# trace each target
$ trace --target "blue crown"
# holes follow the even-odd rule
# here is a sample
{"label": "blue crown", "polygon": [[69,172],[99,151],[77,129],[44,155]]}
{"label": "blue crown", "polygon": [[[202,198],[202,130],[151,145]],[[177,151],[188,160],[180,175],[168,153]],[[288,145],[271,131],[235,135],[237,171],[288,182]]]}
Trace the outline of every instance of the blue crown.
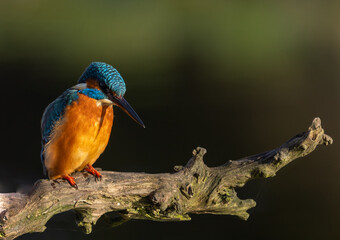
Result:
{"label": "blue crown", "polygon": [[117,70],[110,65],[106,63],[100,62],[92,62],[87,68],[81,76],[79,80],[78,79],[78,83],[86,83],[86,80],[91,78],[96,79],[99,83],[100,86],[107,86],[108,88],[119,96],[123,96],[124,95],[126,91],[126,87],[125,83],[123,79]]}

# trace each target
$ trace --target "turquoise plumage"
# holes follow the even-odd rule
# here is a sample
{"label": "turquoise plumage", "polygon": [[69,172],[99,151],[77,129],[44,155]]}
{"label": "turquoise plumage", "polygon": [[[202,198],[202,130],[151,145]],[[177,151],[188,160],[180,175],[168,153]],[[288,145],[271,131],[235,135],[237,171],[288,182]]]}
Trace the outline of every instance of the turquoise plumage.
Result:
{"label": "turquoise plumage", "polygon": [[119,107],[143,127],[146,127],[137,114],[123,97],[126,91],[126,86],[123,79],[117,70],[108,64],[100,62],[93,62],[89,66],[83,73],[78,82],[79,84],[67,90],[46,107],[41,122],[42,145],[41,152],[41,159],[45,175],[52,179],[63,178],[69,181],[72,186],[77,187],[75,181],[69,174],[75,171],[85,170],[96,176],[97,178],[101,178],[101,174],[92,167],[93,164],[105,148],[109,139],[113,118],[113,105]]}

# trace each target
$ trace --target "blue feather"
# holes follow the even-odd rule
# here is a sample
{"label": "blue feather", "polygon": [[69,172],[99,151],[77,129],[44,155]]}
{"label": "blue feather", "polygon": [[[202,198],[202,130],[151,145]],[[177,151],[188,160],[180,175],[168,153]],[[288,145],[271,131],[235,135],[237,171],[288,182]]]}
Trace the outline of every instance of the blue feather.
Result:
{"label": "blue feather", "polygon": [[43,155],[45,145],[50,139],[51,133],[53,129],[55,124],[61,117],[67,105],[71,104],[73,101],[78,99],[78,95],[77,92],[79,91],[72,89],[65,90],[66,91],[50,104],[48,105],[43,114],[43,116],[41,122],[42,146],[40,155],[43,168],[44,174],[47,175],[47,173],[44,162],[44,153]]}
{"label": "blue feather", "polygon": [[44,163],[44,158],[43,153],[45,144],[49,142],[51,137],[51,134],[54,128],[56,122],[62,118],[64,114],[65,108],[69,105],[78,100],[79,94],[83,94],[91,98],[98,100],[107,98],[104,93],[97,89],[92,89],[88,88],[80,90],[75,89],[71,88],[67,90],[55,100],[50,104],[48,105],[43,114],[41,122],[42,146],[40,155],[43,166],[44,173],[46,176],[46,169]]}
{"label": "blue feather", "polygon": [[86,89],[80,90],[79,93],[82,94],[83,94],[89,97],[97,100],[106,99],[107,97],[103,92],[97,89],[87,88]]}
{"label": "blue feather", "polygon": [[71,104],[73,101],[78,99],[78,90],[70,89],[66,90],[66,91],[50,104],[49,104],[45,110],[41,121],[42,137],[44,143],[48,143],[50,135],[53,129],[55,122],[59,120],[63,113],[66,106]]}
{"label": "blue feather", "polygon": [[91,79],[91,78],[96,79],[99,83],[100,86],[106,86],[113,92],[117,95],[119,96],[123,96],[125,94],[126,90],[126,86],[124,81],[122,77],[118,71],[110,65],[102,62],[94,62],[89,65],[80,78],[78,82],[79,83],[86,83],[86,80]]}

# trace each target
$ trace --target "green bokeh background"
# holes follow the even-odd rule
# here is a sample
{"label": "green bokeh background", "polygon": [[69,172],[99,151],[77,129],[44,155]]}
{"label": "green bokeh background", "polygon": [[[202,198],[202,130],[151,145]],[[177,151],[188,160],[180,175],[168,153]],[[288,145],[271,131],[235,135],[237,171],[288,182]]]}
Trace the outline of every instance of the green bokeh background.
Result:
{"label": "green bokeh background", "polygon": [[306,130],[314,117],[319,116],[327,133],[335,139],[335,143],[291,164],[279,172],[275,178],[256,180],[239,189],[239,195],[244,198],[255,198],[258,203],[247,222],[228,216],[193,215],[191,222],[175,223],[159,223],[143,221],[133,221],[113,229],[100,220],[91,235],[85,235],[75,226],[73,213],[61,214],[52,218],[45,233],[24,235],[18,239],[131,239],[139,238],[162,239],[215,238],[244,239],[336,239],[340,237],[339,227],[340,177],[339,149],[337,141],[340,137],[339,125],[340,121],[340,4],[335,1],[90,1],[71,1],[13,0],[0,2],[0,59],[1,87],[1,132],[3,137],[0,182],[0,192],[24,191],[43,175],[39,158],[40,148],[40,118],[45,107],[66,89],[74,85],[84,69],[93,61],[104,61],[119,69],[127,85],[126,97],[148,127],[144,130],[117,109],[110,143],[105,152],[95,165],[106,170],[152,172],[169,172],[174,165],[185,164],[195,146],[201,146],[209,149],[205,160],[208,166],[217,166],[227,161],[274,148],[297,133]]}

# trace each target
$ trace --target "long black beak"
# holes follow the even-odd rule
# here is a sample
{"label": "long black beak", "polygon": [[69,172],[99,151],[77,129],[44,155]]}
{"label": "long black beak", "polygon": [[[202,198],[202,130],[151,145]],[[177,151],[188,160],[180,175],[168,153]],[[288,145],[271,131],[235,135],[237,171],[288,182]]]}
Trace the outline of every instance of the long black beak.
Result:
{"label": "long black beak", "polygon": [[119,96],[111,96],[110,99],[135,121],[144,128],[145,128],[145,126],[143,122],[138,115],[133,109],[130,105],[124,98],[125,97]]}

